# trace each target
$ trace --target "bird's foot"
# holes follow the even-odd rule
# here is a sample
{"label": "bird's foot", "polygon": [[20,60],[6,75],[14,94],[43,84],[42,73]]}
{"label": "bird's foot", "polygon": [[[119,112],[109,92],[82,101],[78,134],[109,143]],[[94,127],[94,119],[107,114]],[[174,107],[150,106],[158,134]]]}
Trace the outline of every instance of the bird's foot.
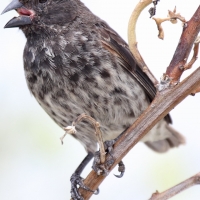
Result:
{"label": "bird's foot", "polygon": [[[99,175],[107,176],[109,172],[109,169],[113,164],[115,160],[113,156],[113,145],[115,144],[116,140],[115,138],[114,140],[106,141],[104,143],[104,147],[107,154],[110,154],[109,160],[106,159],[104,163],[101,163],[100,155],[100,151],[95,152],[94,157],[93,165],[92,167],[95,172]],[[121,160],[118,164],[118,170],[120,173],[120,175],[114,175],[119,178],[123,177],[125,170],[125,166]]]}
{"label": "bird's foot", "polygon": [[84,185],[83,180],[83,179],[79,174],[75,173],[71,176],[70,180],[71,182],[71,198],[74,200],[84,200],[80,193],[78,191],[79,188],[82,188],[93,193],[97,195],[99,192],[99,190],[95,191],[91,190],[91,189]]}

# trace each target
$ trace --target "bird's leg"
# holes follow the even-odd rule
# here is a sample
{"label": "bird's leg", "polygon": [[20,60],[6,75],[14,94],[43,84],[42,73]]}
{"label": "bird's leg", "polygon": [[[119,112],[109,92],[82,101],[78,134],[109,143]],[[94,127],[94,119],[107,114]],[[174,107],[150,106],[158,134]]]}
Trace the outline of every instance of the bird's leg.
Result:
{"label": "bird's leg", "polygon": [[[118,137],[112,140],[106,141],[104,143],[104,147],[107,154],[110,154],[111,158],[112,159],[107,160],[107,158],[104,163],[101,162],[100,155],[101,155],[100,151],[95,152],[94,157],[93,165],[92,167],[95,172],[99,175],[102,175],[107,176],[108,174],[108,170],[113,164],[115,160],[113,156],[113,147],[117,140],[122,136],[124,132],[122,132]],[[124,174],[125,170],[125,166],[121,160],[118,164],[118,170],[120,173],[120,175],[115,175],[116,177],[121,178]]]}
{"label": "bird's leg", "polygon": [[[89,188],[88,187],[84,185],[83,180],[84,179],[80,176],[82,172],[86,166],[93,157],[94,156],[93,153],[89,152],[88,153],[88,154],[83,160],[75,171],[72,175],[70,179],[71,183],[71,198],[74,200],[83,200],[82,196],[81,195],[78,191],[79,186],[80,187],[86,190],[94,193],[94,191]],[[97,193],[95,194],[98,194],[98,190]]]}

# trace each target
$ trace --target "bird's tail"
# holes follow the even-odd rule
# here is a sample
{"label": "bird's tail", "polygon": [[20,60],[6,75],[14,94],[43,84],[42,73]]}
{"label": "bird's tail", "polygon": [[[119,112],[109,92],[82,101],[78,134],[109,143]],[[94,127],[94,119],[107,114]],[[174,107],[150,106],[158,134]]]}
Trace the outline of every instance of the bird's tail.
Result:
{"label": "bird's tail", "polygon": [[185,143],[185,139],[182,135],[169,125],[166,125],[166,128],[170,133],[168,137],[162,140],[160,140],[152,142],[148,141],[144,143],[153,150],[160,153],[163,153],[167,151],[171,148],[178,147],[180,145]]}

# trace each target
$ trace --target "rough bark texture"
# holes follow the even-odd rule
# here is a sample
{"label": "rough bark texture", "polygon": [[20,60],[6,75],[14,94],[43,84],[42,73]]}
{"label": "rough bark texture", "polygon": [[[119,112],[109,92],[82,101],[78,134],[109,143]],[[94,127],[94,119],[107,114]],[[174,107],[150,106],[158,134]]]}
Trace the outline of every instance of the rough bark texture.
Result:
{"label": "rough bark texture", "polygon": [[171,62],[167,69],[166,74],[167,75],[171,78],[171,84],[177,84],[184,70],[183,70],[186,63],[191,50],[195,40],[200,30],[200,5],[197,10],[193,16],[189,21],[185,23],[182,34],[180,40]]}

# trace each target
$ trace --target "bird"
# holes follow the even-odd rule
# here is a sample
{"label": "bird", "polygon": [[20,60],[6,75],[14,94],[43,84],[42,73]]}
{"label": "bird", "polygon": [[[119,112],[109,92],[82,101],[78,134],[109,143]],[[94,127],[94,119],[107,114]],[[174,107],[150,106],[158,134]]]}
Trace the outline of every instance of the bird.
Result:
{"label": "bird", "polygon": [[[79,0],[14,0],[4,9],[3,13],[7,12],[11,10],[16,10],[19,16],[12,19],[5,25],[5,28],[11,28],[18,27],[24,34],[26,38],[26,43],[23,54],[25,76],[28,87],[30,91],[40,105],[51,118],[61,127],[66,127],[81,114],[85,113],[93,118],[100,123],[103,140],[108,141],[116,138],[135,121],[150,104],[155,97],[156,93],[156,88],[147,75],[142,71],[130,50],[126,42],[104,21],[94,14]],[[155,151],[160,153],[165,152],[173,147],[177,147],[185,142],[184,137],[169,124],[173,123],[169,114],[157,123],[142,140],[146,145]],[[81,173],[86,165],[93,157],[97,149],[97,141],[93,127],[87,121],[83,121],[76,126],[77,132],[71,135],[82,144],[88,154],[75,171],[71,178],[71,195],[74,200],[82,198],[78,191],[77,185],[89,190],[82,182]]]}

